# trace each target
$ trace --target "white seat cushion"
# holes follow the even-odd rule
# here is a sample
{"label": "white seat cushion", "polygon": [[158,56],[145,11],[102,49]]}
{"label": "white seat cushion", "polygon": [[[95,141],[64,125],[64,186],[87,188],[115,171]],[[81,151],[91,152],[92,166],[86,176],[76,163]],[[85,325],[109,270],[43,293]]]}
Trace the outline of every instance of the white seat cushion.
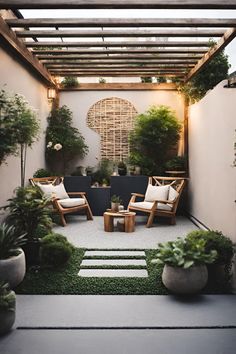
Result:
{"label": "white seat cushion", "polygon": [[68,198],[59,200],[58,201],[62,207],[67,208],[74,207],[82,205],[86,204],[85,203],[85,199],[81,198]]}
{"label": "white seat cushion", "polygon": [[[136,207],[142,209],[148,209],[150,210],[153,206],[153,202],[149,202],[143,201],[145,202],[140,202],[130,203],[131,208],[132,207]],[[168,204],[160,203],[157,204],[157,209],[164,210],[172,211],[171,210],[172,208],[173,207]]]}
{"label": "white seat cushion", "polygon": [[64,199],[69,198],[69,196],[66,191],[63,183],[58,184],[60,185],[47,184],[43,184],[37,183],[38,186],[44,195],[49,198],[54,197],[58,198],[59,199]]}
{"label": "white seat cushion", "polygon": [[153,202],[157,200],[167,200],[169,192],[169,185],[161,186],[153,186],[150,184],[148,184],[148,185],[145,196],[145,202]]}

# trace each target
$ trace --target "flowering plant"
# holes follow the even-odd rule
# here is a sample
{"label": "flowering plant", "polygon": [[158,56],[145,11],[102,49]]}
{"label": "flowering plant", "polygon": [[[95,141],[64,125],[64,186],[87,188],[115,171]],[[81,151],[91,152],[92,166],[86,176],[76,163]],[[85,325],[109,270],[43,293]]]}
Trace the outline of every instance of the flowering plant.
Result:
{"label": "flowering plant", "polygon": [[48,141],[47,148],[55,149],[54,150],[58,151],[62,149],[62,145],[60,143],[52,144],[54,143],[50,141],[49,143]]}

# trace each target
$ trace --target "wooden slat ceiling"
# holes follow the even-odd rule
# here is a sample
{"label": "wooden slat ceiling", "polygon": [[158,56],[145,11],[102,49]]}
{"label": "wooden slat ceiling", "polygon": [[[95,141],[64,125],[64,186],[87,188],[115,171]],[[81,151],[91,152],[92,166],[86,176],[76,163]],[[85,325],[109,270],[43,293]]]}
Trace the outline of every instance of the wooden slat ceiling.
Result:
{"label": "wooden slat ceiling", "polygon": [[[236,36],[236,18],[207,18],[203,17],[199,18],[28,18],[13,18],[5,21],[16,42],[20,42],[34,59],[42,74],[47,76],[47,80],[50,75],[66,76],[177,76],[186,81],[190,79]],[[164,1],[160,0],[152,1],[144,0],[140,1],[118,0],[96,1],[90,0],[64,0],[13,0],[4,1],[0,0],[0,9],[41,9],[115,9],[135,9],[204,9],[232,10],[236,9],[236,0],[180,0]],[[213,47],[208,43],[211,37],[216,43]],[[7,28],[1,28],[0,37]]]}

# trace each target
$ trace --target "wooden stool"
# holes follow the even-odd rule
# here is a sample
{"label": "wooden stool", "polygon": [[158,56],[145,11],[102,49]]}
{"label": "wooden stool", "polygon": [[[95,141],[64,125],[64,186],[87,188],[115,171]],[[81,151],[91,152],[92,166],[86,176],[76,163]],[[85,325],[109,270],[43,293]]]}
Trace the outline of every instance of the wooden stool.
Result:
{"label": "wooden stool", "polygon": [[114,230],[114,218],[124,218],[124,231],[128,233],[133,232],[134,232],[135,228],[135,217],[136,213],[134,212],[121,213],[117,212],[111,212],[109,211],[104,213],[104,231],[109,232],[113,232]]}

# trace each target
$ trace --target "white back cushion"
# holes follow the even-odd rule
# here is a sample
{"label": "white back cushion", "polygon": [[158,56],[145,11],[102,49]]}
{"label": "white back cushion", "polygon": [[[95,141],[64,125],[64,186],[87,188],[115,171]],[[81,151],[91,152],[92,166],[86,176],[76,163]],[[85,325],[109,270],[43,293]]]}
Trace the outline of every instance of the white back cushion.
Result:
{"label": "white back cushion", "polygon": [[179,193],[171,186],[170,185],[169,192],[168,200],[172,201],[179,196]]}
{"label": "white back cushion", "polygon": [[153,202],[157,200],[167,200],[169,192],[169,185],[161,186],[153,186],[150,184],[148,184],[148,185],[145,196],[145,201],[148,202]]}
{"label": "white back cushion", "polygon": [[46,197],[50,198],[54,196],[59,199],[65,199],[69,198],[69,197],[66,191],[63,183],[59,183],[61,184],[55,186],[52,184],[43,184],[37,183],[38,186],[42,192]]}

